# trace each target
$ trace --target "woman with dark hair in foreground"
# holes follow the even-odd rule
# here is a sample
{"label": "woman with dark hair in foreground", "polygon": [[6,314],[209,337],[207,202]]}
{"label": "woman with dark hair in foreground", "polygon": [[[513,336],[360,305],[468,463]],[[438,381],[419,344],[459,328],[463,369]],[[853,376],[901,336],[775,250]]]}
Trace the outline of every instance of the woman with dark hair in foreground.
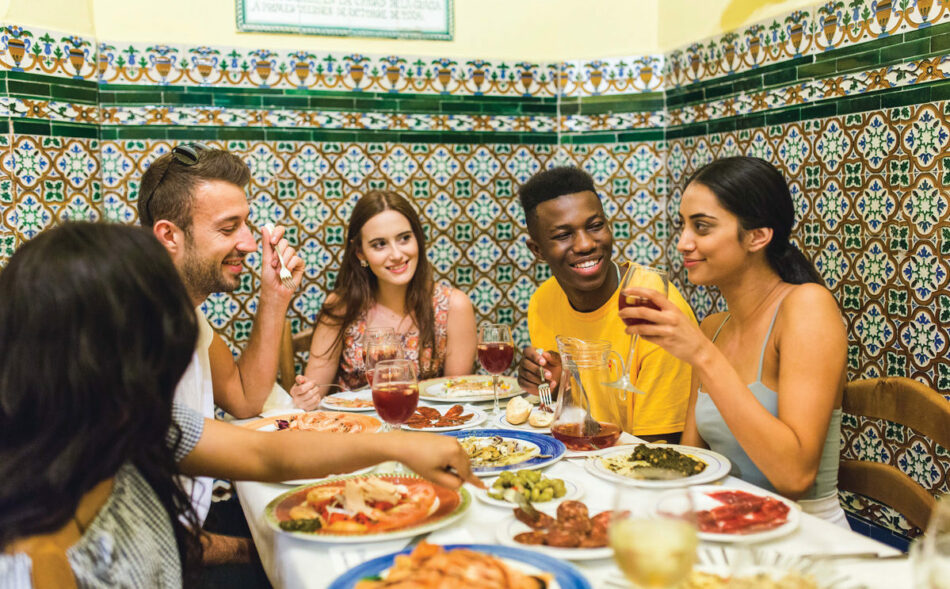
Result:
{"label": "woman with dark hair in foreground", "polygon": [[141,229],[116,225],[70,223],[43,233],[19,249],[0,276],[0,467],[0,585],[16,587],[178,587],[193,582],[201,559],[200,527],[175,475],[179,472],[251,480],[275,481],[345,472],[395,458],[435,483],[455,488],[471,477],[467,457],[456,441],[444,436],[400,433],[355,435],[303,432],[261,433],[206,419],[172,401],[176,384],[191,358],[198,329],[188,296],[168,255],[152,235]]}
{"label": "woman with dark hair in foreground", "polygon": [[755,157],[732,157],[715,161],[698,170],[687,183],[680,207],[682,231],[678,244],[691,283],[718,287],[730,311],[708,315],[697,329],[669,302],[646,289],[629,289],[626,294],[650,299],[660,310],[632,306],[620,312],[623,317],[646,319],[649,323],[627,328],[693,365],[693,379],[683,444],[708,447],[727,456],[733,462],[733,475],[799,501],[805,511],[846,527],[844,514],[836,499],[842,393],[846,373],[847,333],[835,300],[823,284],[815,268],[789,240],[794,220],[793,202],[785,179],[771,164]]}

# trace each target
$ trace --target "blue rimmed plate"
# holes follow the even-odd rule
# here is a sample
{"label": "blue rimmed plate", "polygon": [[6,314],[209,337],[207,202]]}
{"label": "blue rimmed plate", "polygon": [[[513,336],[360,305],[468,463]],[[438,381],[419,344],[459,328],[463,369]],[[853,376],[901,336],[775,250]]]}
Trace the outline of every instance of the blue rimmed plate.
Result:
{"label": "blue rimmed plate", "polygon": [[519,462],[502,466],[477,465],[473,462],[472,467],[473,473],[477,476],[488,476],[495,475],[503,471],[525,469],[531,470],[538,469],[551,465],[561,459],[566,451],[565,445],[558,440],[548,436],[530,432],[502,429],[475,429],[443,433],[460,439],[471,438],[485,438],[498,437],[505,441],[512,442],[525,449],[537,448],[532,452],[533,456]]}
{"label": "blue rimmed plate", "polygon": [[[476,551],[497,557],[527,574],[548,573],[554,575],[554,584],[548,585],[549,589],[591,589],[590,583],[571,565],[543,554],[509,546],[470,544],[443,545],[446,550],[465,549]],[[402,551],[379,557],[359,565],[342,574],[327,589],[352,589],[361,579],[383,575],[393,564],[396,555],[410,554],[411,548]]]}

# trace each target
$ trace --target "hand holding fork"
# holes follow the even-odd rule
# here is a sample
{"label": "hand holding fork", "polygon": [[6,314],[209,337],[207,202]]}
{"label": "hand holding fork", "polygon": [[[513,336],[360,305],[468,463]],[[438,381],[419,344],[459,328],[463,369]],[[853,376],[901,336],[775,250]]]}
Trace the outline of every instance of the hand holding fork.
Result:
{"label": "hand holding fork", "polygon": [[[275,244],[274,249],[280,264],[279,277],[284,287],[292,291],[296,291],[297,285],[294,283],[293,276],[283,259],[283,252],[279,251]],[[275,231],[275,227],[273,223],[268,222],[263,226],[271,236]]]}

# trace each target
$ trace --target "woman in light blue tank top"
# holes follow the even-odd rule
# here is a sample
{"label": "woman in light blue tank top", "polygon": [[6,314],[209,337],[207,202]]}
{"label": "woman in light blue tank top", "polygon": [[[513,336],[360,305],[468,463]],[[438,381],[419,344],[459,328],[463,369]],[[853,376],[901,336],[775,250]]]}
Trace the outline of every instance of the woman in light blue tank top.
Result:
{"label": "woman in light blue tank top", "polygon": [[679,209],[683,227],[678,245],[690,283],[718,287],[730,311],[707,316],[698,329],[689,323],[680,311],[653,290],[629,289],[626,295],[647,298],[660,308],[656,311],[645,306],[627,307],[621,316],[648,320],[629,329],[693,365],[693,386],[682,443],[707,447],[731,459],[734,476],[799,501],[805,510],[846,527],[846,520],[837,500],[837,478],[842,395],[847,359],[847,335],[837,304],[812,264],[789,240],[794,218],[793,200],[782,174],[765,160],[745,156],[719,159],[701,168],[687,182]]}

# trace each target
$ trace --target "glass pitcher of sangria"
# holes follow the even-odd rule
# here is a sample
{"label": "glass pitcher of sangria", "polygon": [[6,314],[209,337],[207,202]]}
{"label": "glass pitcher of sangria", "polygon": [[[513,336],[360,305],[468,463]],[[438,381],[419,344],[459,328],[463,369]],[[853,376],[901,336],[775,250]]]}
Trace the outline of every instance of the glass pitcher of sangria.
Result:
{"label": "glass pitcher of sangria", "polygon": [[[558,335],[556,341],[562,364],[562,374],[551,432],[553,436],[563,442],[569,450],[582,451],[611,447],[620,438],[621,430],[620,425],[603,420],[607,415],[614,414],[622,415],[626,410],[619,405],[620,401],[616,392],[605,384],[614,380],[611,376],[611,366],[623,371],[623,362],[619,355],[610,348],[610,342],[603,340],[583,340],[568,336]],[[617,362],[611,361],[612,356]]]}

